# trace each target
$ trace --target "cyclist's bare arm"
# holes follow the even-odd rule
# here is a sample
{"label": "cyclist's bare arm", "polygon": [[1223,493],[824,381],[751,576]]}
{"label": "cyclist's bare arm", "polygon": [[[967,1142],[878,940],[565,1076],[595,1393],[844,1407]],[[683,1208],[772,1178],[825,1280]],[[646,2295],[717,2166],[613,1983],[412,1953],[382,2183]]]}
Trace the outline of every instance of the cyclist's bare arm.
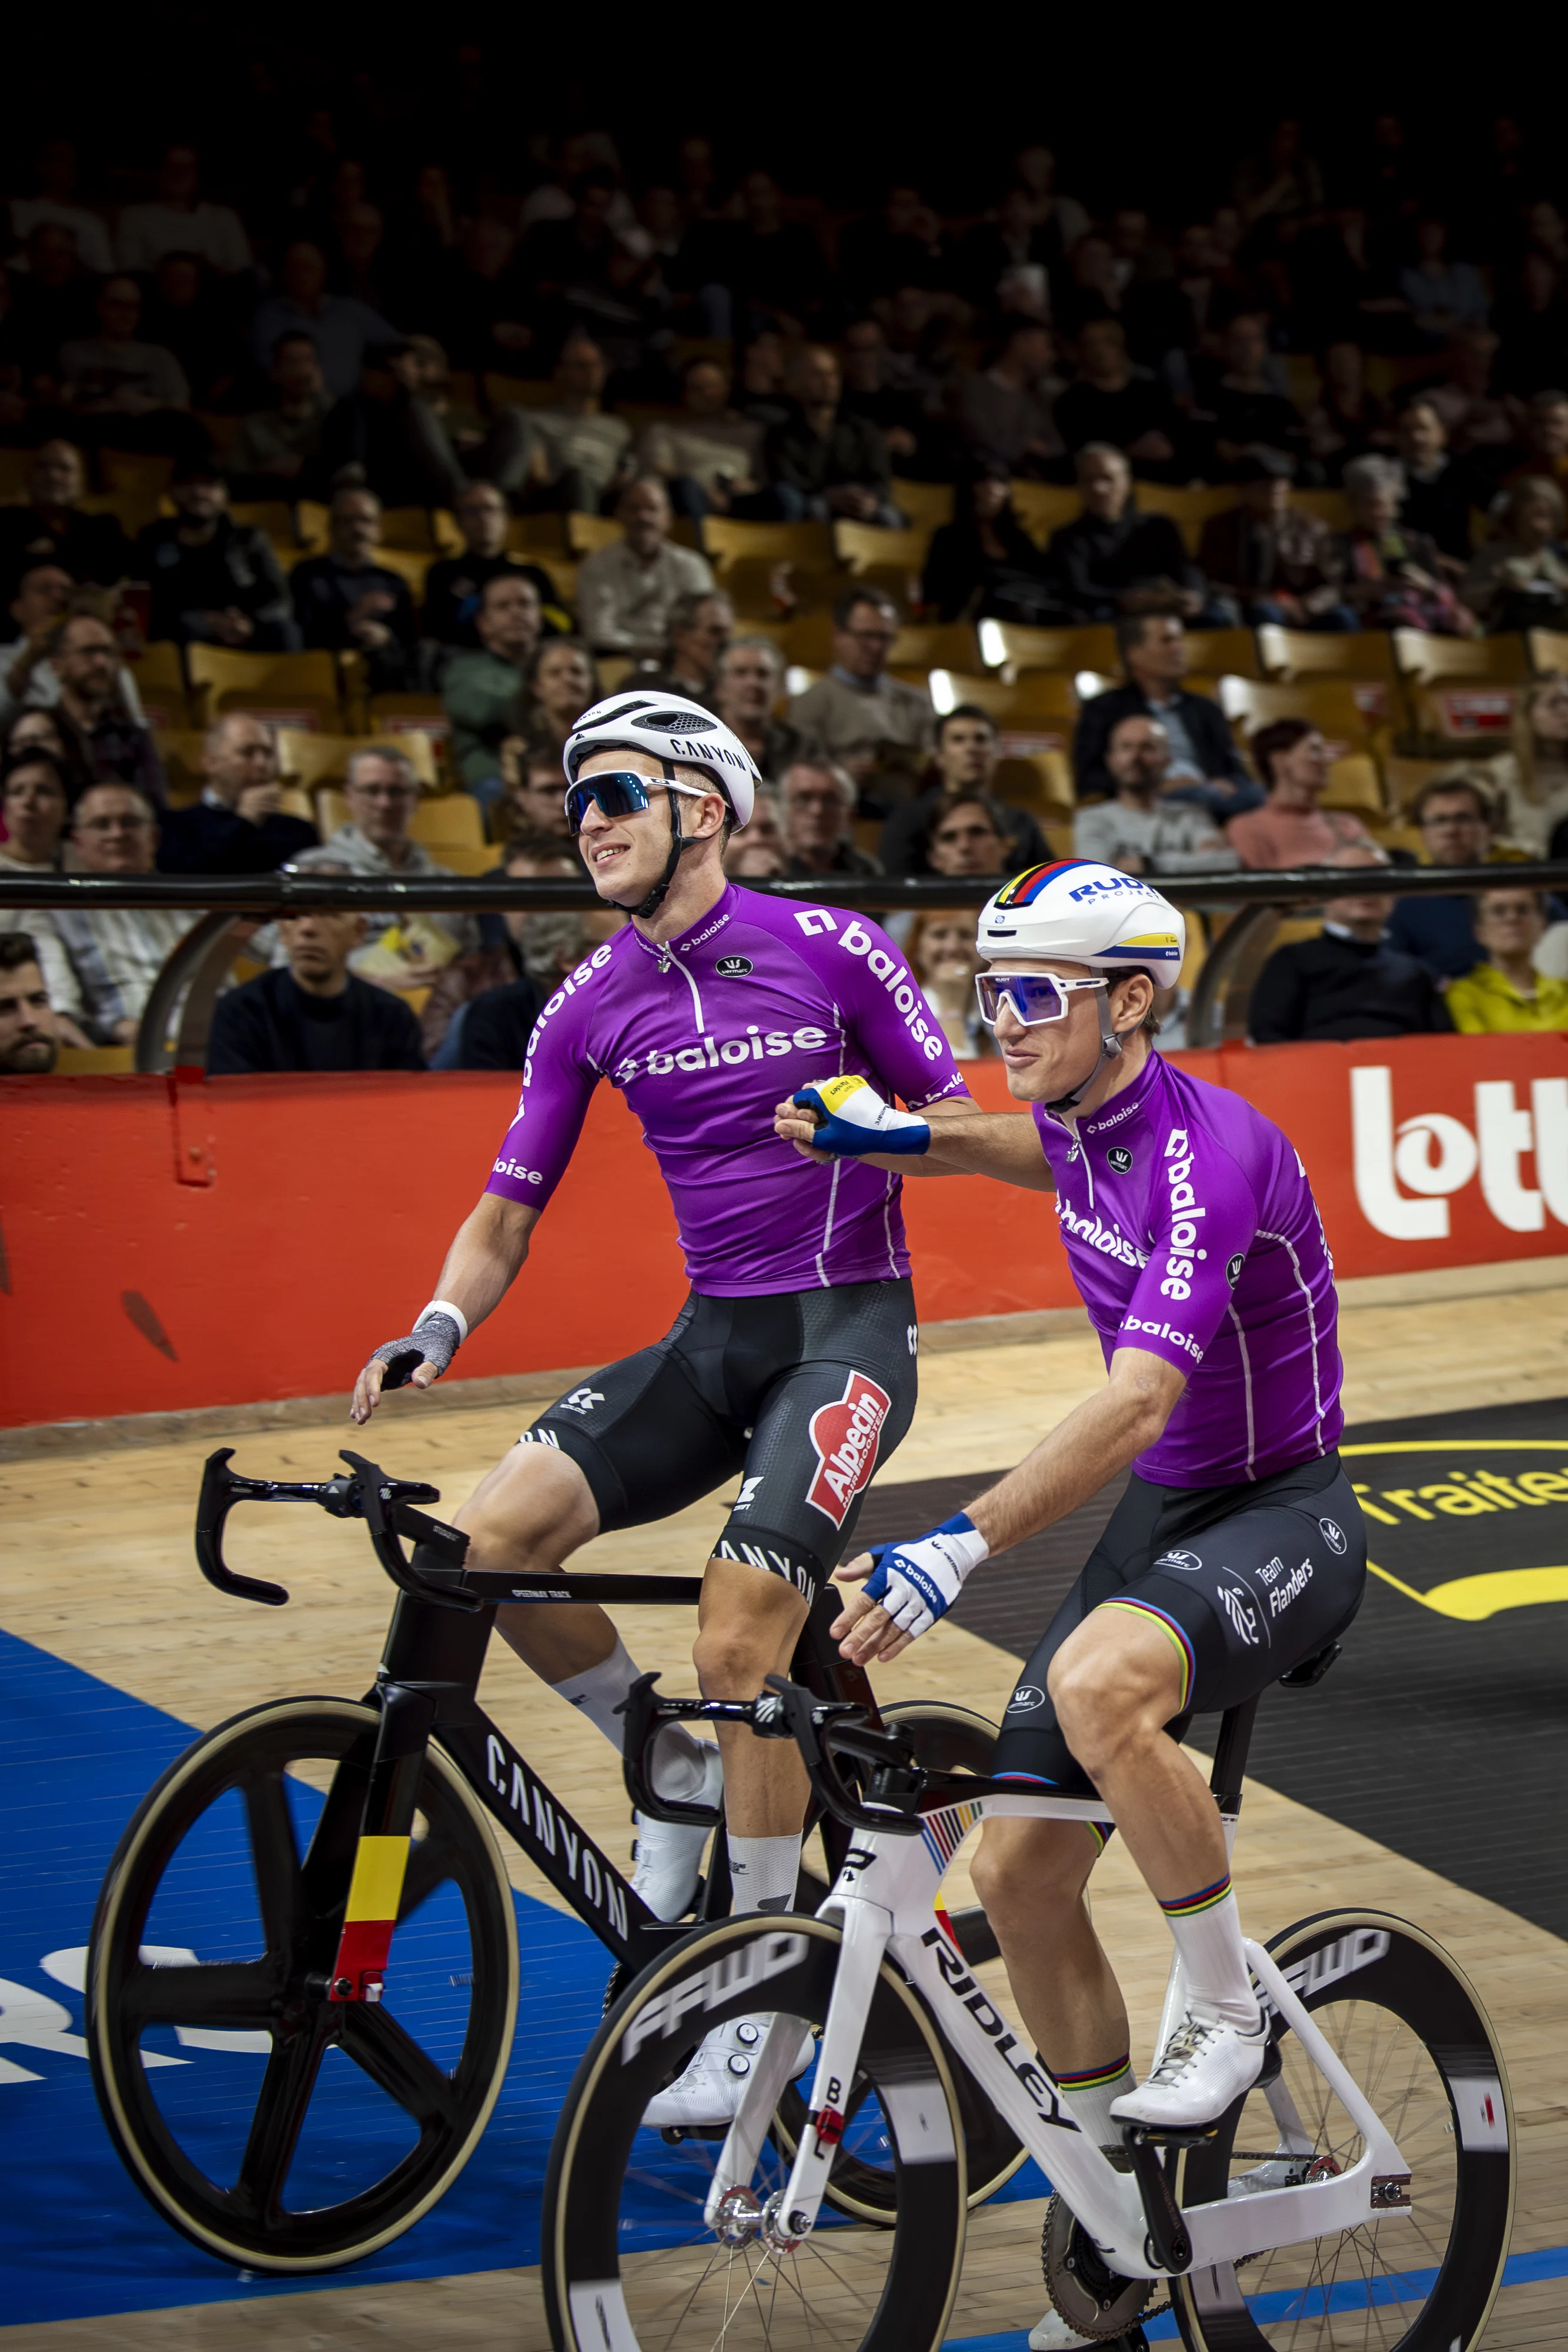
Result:
{"label": "cyclist's bare arm", "polygon": [[[449,1247],[436,1286],[434,1297],[452,1302],[465,1317],[470,1332],[496,1308],[527,1260],[530,1233],[541,1212],[537,1206],[483,1193]],[[358,1377],[350,1414],[356,1424],[367,1422],[381,1398],[385,1366],[373,1356]],[[439,1367],[426,1360],[413,1372],[409,1385],[428,1389],[439,1375]]]}
{"label": "cyclist's bare arm", "polygon": [[[896,1155],[862,1154],[861,1162],[905,1177],[980,1173],[1022,1189],[1053,1192],[1054,1181],[1031,1116],[1027,1113],[987,1113],[969,1102],[949,1101],[930,1105],[921,1115],[931,1126],[931,1142],[925,1153]],[[815,1114],[787,1101],[777,1106],[775,1131],[809,1159],[827,1164],[837,1155],[813,1150],[809,1140],[816,1127]]]}

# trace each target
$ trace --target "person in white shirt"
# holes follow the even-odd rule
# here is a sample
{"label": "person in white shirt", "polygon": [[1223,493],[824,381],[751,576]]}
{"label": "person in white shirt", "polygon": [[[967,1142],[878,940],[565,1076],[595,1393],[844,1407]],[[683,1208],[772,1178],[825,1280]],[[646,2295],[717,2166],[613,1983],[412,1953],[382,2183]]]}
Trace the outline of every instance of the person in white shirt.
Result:
{"label": "person in white shirt", "polygon": [[1119,720],[1110,738],[1104,758],[1117,788],[1115,799],[1080,808],[1074,819],[1074,856],[1137,876],[1236,869],[1240,861],[1206,809],[1160,799],[1170,774],[1170,747],[1166,727],[1156,719],[1134,714]]}
{"label": "person in white shirt", "polygon": [[[133,1043],[152,989],[170,953],[200,917],[198,913],[162,908],[97,908],[55,911],[51,919],[75,966],[93,1029],[109,1043]],[[110,781],[91,785],[76,803],[71,840],[78,871],[108,876],[152,875],[160,829],[152,803],[135,786]]]}
{"label": "person in white shirt", "polygon": [[[95,275],[107,275],[114,266],[107,225],[99,215],[75,201],[78,162],[75,145],[68,139],[54,139],[43,145],[38,157],[38,194],[10,199],[12,232],[18,247],[25,247],[34,229],[42,225],[62,228],[74,236],[78,257],[82,267]],[[25,257],[14,257],[7,266],[13,269],[26,267]]]}
{"label": "person in white shirt", "polygon": [[[69,817],[67,788],[60,764],[47,751],[19,750],[8,759],[0,788],[0,811],[4,816],[6,838],[0,845],[0,876],[48,878],[59,874],[62,840]],[[87,1015],[80,982],[63,943],[46,913],[0,908],[0,936],[29,931],[57,1024],[61,1043],[83,1046],[92,1042],[79,1024]]]}
{"label": "person in white shirt", "polygon": [[157,178],[155,201],[127,206],[120,216],[116,253],[120,268],[146,277],[166,253],[194,253],[220,275],[231,276],[252,268],[252,255],[246,232],[235,210],[200,199],[200,163],[193,147],[177,143],[165,149]]}
{"label": "person in white shirt", "polygon": [[695,551],[670,543],[671,507],[664,484],[655,476],[635,478],[622,494],[616,511],[623,533],[620,541],[597,550],[580,567],[577,587],[581,631],[596,651],[658,657],[667,643],[672,609],[680,596],[712,593],[715,583],[706,560]]}

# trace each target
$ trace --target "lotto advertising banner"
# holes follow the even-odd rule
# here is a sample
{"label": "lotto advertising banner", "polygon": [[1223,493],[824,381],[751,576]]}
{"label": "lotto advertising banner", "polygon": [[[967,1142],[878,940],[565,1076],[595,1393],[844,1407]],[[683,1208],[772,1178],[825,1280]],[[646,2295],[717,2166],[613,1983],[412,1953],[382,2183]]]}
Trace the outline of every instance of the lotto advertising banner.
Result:
{"label": "lotto advertising banner", "polygon": [[[480,1191],[515,1101],[516,1079],[482,1074],[222,1080],[12,1079],[0,1086],[0,1426],[344,1392],[371,1346],[399,1332],[432,1292],[446,1243]],[[1243,1093],[1291,1136],[1312,1178],[1343,1278],[1568,1253],[1568,1038],[1398,1040],[1385,1045],[1239,1049],[1182,1057],[1195,1074]],[[507,1303],[462,1351],[465,1378],[591,1365],[632,1350],[668,1327],[685,1288],[671,1211],[652,1157],[621,1099],[601,1087],[569,1173],[537,1231],[534,1255]],[[904,1196],[921,1315],[927,1323],[1075,1305],[1050,1195],[1007,1191],[977,1178],[910,1182]],[[987,1108],[1009,1107],[999,1070],[972,1064],[969,1083]]]}

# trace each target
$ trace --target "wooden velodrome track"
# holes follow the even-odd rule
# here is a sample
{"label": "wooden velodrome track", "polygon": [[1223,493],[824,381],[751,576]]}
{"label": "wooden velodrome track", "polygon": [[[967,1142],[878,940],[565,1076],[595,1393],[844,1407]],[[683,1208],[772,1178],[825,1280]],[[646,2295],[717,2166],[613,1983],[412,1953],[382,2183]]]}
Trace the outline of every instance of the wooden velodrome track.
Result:
{"label": "wooden velodrome track", "polygon": [[[190,1557],[190,1522],[201,1458],[218,1438],[207,1431],[178,1442],[63,1449],[0,1462],[9,1566],[0,1572],[0,1625],[182,1719],[205,1726],[261,1699],[302,1689],[361,1691],[380,1643],[391,1596],[368,1559],[362,1529],[315,1523],[308,1573],[285,1557],[299,1541],[292,1513],[242,1520],[233,1549],[237,1565],[287,1576],[295,1605],[280,1612],[243,1610],[200,1583]],[[1364,1903],[1416,1918],[1434,1931],[1473,1978],[1503,2038],[1517,2110],[1521,2168],[1515,2252],[1561,2245],[1568,2236],[1568,1948],[1553,1936],[1318,1813],[1252,1782],[1237,1853],[1238,1882],[1248,1931],[1260,1937],[1327,1905]],[[1568,1261],[1348,1285],[1343,1334],[1352,1422],[1568,1395]],[[546,2340],[537,2273],[507,2270],[421,2282],[345,2284],[282,2297],[0,2329],[5,2352],[229,2352],[372,2345],[394,2352],[539,2352]],[[1036,1340],[928,1350],[916,1425],[890,1468],[894,1480],[982,1472],[1013,1460],[1102,1379],[1099,1351],[1085,1328],[1065,1328]],[[601,1740],[502,1652],[487,1669],[483,1703],[536,1761],[612,1852],[626,1838],[626,1803]],[[529,1417],[514,1404],[472,1408],[457,1393],[441,1402],[393,1399],[370,1449],[402,1475],[432,1478],[454,1507]],[[1029,2327],[1041,2312],[1038,2205],[1026,2201],[977,2214],[953,2335],[969,2337]],[[1122,1849],[1114,1844],[1095,1882],[1096,1919],[1130,1995],[1136,2056],[1145,2064],[1169,1951],[1165,1931]],[[1017,1675],[1016,1660],[970,1633],[945,1624],[877,1679],[883,1696],[942,1695],[998,1717]],[[601,1539],[582,1559],[692,1573],[724,1513],[717,1498],[657,1528]],[[322,1477],[350,1431],[338,1421],[239,1435],[236,1467],[262,1475]],[[1485,2337],[1488,2347],[1562,2346],[1563,2284],[1549,2281],[1504,2289]],[[632,1654],[676,1690],[690,1688],[689,1622],[684,1612],[627,1610],[621,1616]],[[510,1849],[517,1885],[549,1895]]]}

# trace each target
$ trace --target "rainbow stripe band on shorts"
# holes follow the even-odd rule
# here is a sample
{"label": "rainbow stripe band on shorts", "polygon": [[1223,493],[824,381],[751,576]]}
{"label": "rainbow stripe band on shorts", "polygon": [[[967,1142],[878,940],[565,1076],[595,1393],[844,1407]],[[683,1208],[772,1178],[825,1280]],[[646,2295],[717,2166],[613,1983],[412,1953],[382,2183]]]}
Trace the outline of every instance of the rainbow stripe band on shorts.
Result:
{"label": "rainbow stripe band on shorts", "polygon": [[1103,1609],[1113,1609],[1139,1614],[1153,1620],[1165,1631],[1176,1649],[1183,1664],[1183,1681],[1177,1712],[1184,1712],[1188,1706],[1196,1674],[1196,1658],[1189,1637],[1176,1620],[1148,1601],[1128,1598],[1109,1600],[1098,1605]]}

